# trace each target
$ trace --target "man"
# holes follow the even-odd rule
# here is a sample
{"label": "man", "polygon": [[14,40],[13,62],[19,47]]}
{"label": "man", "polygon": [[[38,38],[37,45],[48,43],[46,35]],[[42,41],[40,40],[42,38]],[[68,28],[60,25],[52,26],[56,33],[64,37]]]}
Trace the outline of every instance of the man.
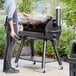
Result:
{"label": "man", "polygon": [[3,72],[8,73],[17,73],[20,71],[16,69],[12,67],[11,66],[11,57],[12,53],[15,43],[15,42],[18,37],[17,34],[18,36],[17,26],[18,28],[17,23],[18,25],[17,20],[17,14],[16,7],[15,0],[5,0],[6,16],[7,14],[6,20],[8,21],[5,21],[9,24],[6,26],[5,26],[7,30],[6,31],[7,35],[6,48],[5,47],[4,61]]}

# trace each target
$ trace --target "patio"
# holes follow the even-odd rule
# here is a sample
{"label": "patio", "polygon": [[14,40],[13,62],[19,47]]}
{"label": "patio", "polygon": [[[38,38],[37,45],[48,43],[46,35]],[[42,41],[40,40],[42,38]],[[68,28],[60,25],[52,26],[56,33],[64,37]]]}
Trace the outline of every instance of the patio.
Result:
{"label": "patio", "polygon": [[[46,63],[46,73],[42,73],[41,65],[42,64],[37,62],[34,66],[32,61],[21,60],[20,58],[19,63],[19,67],[18,68],[20,71],[20,73],[12,74],[7,74],[3,72],[2,73],[3,63],[3,59],[0,59],[0,76],[69,76],[69,64],[65,62],[63,62],[63,70],[60,70],[57,62]],[[13,67],[15,67],[14,61],[14,57],[12,60]]]}

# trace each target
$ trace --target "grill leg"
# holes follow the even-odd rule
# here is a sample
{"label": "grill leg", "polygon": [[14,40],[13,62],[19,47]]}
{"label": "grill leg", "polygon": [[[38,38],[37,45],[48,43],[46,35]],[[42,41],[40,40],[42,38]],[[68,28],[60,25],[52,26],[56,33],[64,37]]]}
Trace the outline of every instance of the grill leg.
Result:
{"label": "grill leg", "polygon": [[63,68],[60,56],[59,55],[57,47],[57,40],[55,39],[52,40],[54,50],[56,55],[56,57],[58,61],[58,63],[60,67],[60,69],[64,69]]}
{"label": "grill leg", "polygon": [[[31,49],[31,58],[33,58],[35,54],[34,53],[34,40],[32,39],[30,39]],[[36,62],[35,60],[33,64],[34,64],[35,66]]]}
{"label": "grill leg", "polygon": [[25,37],[23,37],[20,44],[17,55],[15,61],[15,63],[18,63],[19,58],[23,47],[25,39]]}
{"label": "grill leg", "polygon": [[31,57],[34,57],[34,40],[32,39],[30,39],[31,47]]}
{"label": "grill leg", "polygon": [[43,52],[42,59],[42,63],[43,73],[45,73],[46,72],[45,67],[45,63],[46,55],[45,57],[46,49],[46,45],[47,41],[45,40],[43,40]]}

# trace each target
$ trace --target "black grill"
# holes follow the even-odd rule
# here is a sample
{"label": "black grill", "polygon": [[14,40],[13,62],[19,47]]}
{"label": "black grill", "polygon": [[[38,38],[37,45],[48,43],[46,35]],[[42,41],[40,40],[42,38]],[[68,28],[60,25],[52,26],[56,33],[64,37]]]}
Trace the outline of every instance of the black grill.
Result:
{"label": "black grill", "polygon": [[56,24],[56,20],[53,20],[52,18],[46,21],[49,21],[44,23],[39,24],[35,25],[37,24],[33,25],[29,23],[27,24],[22,24],[23,26],[23,31],[19,33],[21,34],[19,34],[22,38],[23,36],[30,37],[32,38],[32,37],[41,39],[45,39],[48,40],[46,39],[50,40],[55,39],[53,38],[58,39],[59,39],[59,38],[61,31],[61,26],[59,26]]}
{"label": "black grill", "polygon": [[43,41],[43,51],[42,62],[41,60],[42,64],[42,68],[44,68],[44,73],[45,71],[45,64],[46,60],[45,59],[46,45],[47,40],[50,40],[52,42],[55,53],[59,64],[62,70],[63,66],[62,68],[62,64],[57,48],[59,39],[61,32],[61,17],[60,19],[61,15],[60,12],[61,10],[60,9],[56,9],[56,19],[54,19],[51,17],[48,19],[43,23],[37,24],[31,24],[30,22],[26,23],[22,23],[23,27],[23,31],[19,33],[20,37],[22,37],[22,41],[20,45],[19,49],[15,62],[17,63],[19,58],[20,58],[21,51],[23,46],[23,44],[26,39],[26,38],[30,38],[31,40],[31,49],[32,53],[31,56],[33,59],[34,55],[34,50],[33,43],[34,41],[32,40],[37,39],[42,39]]}

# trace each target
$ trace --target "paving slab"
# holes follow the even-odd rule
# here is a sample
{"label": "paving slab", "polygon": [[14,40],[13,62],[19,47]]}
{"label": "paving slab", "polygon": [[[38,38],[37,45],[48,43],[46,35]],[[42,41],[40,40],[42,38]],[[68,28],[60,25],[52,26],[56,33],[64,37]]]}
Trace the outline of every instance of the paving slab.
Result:
{"label": "paving slab", "polygon": [[[19,65],[18,69],[20,70],[20,73],[12,74],[7,74],[2,71],[3,69],[3,59],[0,59],[0,76],[69,76],[69,64],[65,62],[61,62],[63,63],[63,70],[60,70],[59,66],[57,62],[46,63],[46,73],[43,73],[43,69],[41,69],[41,63],[37,62],[36,63],[34,66],[32,61],[22,60],[20,58],[18,63]],[[15,67],[15,65],[14,60],[16,59],[12,59],[12,66]]]}

